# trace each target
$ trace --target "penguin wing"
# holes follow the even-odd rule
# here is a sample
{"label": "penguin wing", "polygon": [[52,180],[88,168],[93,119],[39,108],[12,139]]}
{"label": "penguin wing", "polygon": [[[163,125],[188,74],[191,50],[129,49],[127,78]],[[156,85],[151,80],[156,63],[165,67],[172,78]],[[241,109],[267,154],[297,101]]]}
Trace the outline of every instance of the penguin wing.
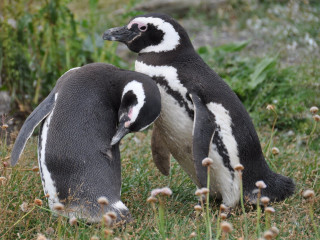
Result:
{"label": "penguin wing", "polygon": [[162,174],[168,176],[170,172],[170,154],[169,150],[166,145],[161,136],[160,131],[156,126],[156,124],[154,124],[153,129],[151,143],[152,154],[153,160],[156,166]]}
{"label": "penguin wing", "polygon": [[28,117],[20,130],[17,138],[14,145],[11,155],[11,165],[14,166],[18,161],[25,146],[27,141],[31,136],[34,130],[40,122],[42,122],[50,113],[53,109],[55,105],[55,98],[54,89],[48,96],[45,100],[42,101]]}
{"label": "penguin wing", "polygon": [[202,102],[200,98],[195,94],[191,93],[190,96],[194,106],[194,115],[193,138],[193,145],[192,147],[194,164],[197,176],[199,180],[202,187],[207,186],[207,168],[202,165],[202,160],[208,157],[212,141],[216,127],[215,119],[212,113],[208,109]]}

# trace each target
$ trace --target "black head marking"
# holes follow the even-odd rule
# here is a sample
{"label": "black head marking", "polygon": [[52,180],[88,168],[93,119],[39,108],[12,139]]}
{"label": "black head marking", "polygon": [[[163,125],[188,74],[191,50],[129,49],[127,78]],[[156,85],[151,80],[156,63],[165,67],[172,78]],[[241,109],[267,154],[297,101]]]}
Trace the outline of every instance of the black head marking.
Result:
{"label": "black head marking", "polygon": [[[147,24],[141,27],[139,23],[133,23],[131,27],[131,31],[138,32],[139,30],[139,34],[134,38],[126,43],[126,44],[131,51],[135,52],[139,52],[143,49],[149,46],[155,46],[159,44],[163,41],[164,33],[163,31],[158,29],[157,27],[152,24]],[[142,27],[146,27],[146,30],[141,30]]]}
{"label": "black head marking", "polygon": [[125,43],[131,51],[142,53],[153,52],[155,53],[172,51],[179,47],[192,46],[186,31],[180,26],[181,25],[169,16],[164,14],[156,13],[150,13],[152,14],[141,15],[134,18],[129,22],[127,26],[114,28],[108,30],[103,34],[103,39],[107,40],[118,41]]}

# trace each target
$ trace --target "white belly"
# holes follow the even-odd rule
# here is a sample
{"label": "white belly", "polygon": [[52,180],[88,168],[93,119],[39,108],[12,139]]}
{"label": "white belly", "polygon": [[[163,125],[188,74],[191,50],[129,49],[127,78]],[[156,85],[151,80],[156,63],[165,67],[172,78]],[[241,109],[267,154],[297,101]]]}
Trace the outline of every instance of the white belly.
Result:
{"label": "white belly", "polygon": [[[171,154],[178,162],[182,168],[190,177],[195,184],[199,187],[201,187],[196,174],[192,152],[193,140],[192,131],[193,133],[193,120],[190,119],[184,108],[181,108],[175,99],[171,95],[167,94],[163,87],[159,86],[162,99],[162,110],[160,116],[156,122],[157,127],[161,132],[162,136]],[[219,187],[217,183],[217,177],[223,177],[223,172],[220,167],[224,168],[222,159],[218,153],[211,148],[211,152],[209,153],[209,157],[214,159],[215,165],[214,171],[211,171],[210,178],[210,194],[217,198],[221,198]],[[219,170],[222,174],[215,174]]]}
{"label": "white belly", "polygon": [[176,100],[170,95],[167,93],[163,87],[159,86],[161,97],[162,110],[160,116],[155,124],[158,126],[161,131],[162,136],[168,147],[170,152],[173,156],[179,163],[181,166],[198,185],[198,181],[195,181],[196,175],[193,162],[192,151],[192,139],[193,121],[189,117],[187,113],[184,109],[180,107]]}

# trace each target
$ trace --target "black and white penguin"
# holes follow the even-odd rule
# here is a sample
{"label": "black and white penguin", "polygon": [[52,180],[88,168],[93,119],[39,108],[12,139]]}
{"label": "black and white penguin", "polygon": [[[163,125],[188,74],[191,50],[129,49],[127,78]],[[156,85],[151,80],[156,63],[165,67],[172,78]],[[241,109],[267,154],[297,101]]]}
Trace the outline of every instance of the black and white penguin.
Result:
{"label": "black and white penguin", "polygon": [[163,174],[168,175],[170,166],[170,153],[176,159],[198,187],[205,187],[207,183],[207,175],[206,168],[202,166],[202,160],[209,156],[214,162],[212,167],[210,191],[212,196],[222,199],[224,204],[233,207],[240,201],[240,178],[233,168],[240,163],[244,166],[243,178],[244,186],[244,193],[252,203],[256,202],[257,193],[255,183],[262,179],[268,187],[262,190],[262,195],[267,196],[272,200],[282,200],[294,193],[294,184],[291,179],[270,171],[262,152],[259,140],[249,115],[241,102],[231,89],[201,58],[196,52],[184,28],[172,18],[164,14],[154,13],[134,17],[126,26],[109,29],[103,34],[103,39],[122,42],[126,44],[130,50],[139,53],[135,65],[135,70],[148,75],[152,77],[160,89],[162,109],[160,116],[154,125],[152,140],[153,159],[156,165]]}
{"label": "black and white penguin", "polygon": [[71,69],[59,78],[55,87],[45,100],[32,112],[23,125],[15,142],[11,156],[11,165],[15,165],[20,157],[27,141],[38,124],[42,123],[39,135],[38,150],[38,159],[42,182],[45,194],[49,194],[49,206],[53,210],[56,203],[62,203],[67,208],[65,212],[70,217],[74,216],[85,219],[89,222],[97,222],[101,220],[102,209],[97,201],[100,197],[106,197],[110,203],[103,210],[117,212],[118,220],[126,220],[131,218],[128,209],[120,199],[121,191],[121,167],[119,147],[119,142],[125,134],[142,130],[149,126],[160,114],[161,106],[160,93],[154,81],[149,77],[143,74],[119,69],[112,65],[101,63],[94,63],[77,68]]}

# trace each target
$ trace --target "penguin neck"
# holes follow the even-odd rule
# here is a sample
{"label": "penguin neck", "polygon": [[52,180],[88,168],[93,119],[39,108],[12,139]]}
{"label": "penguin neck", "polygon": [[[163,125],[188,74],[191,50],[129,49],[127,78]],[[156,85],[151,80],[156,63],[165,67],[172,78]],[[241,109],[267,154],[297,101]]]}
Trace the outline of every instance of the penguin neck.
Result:
{"label": "penguin neck", "polygon": [[187,44],[181,44],[175,49],[170,51],[158,52],[151,52],[139,53],[136,61],[143,62],[146,64],[156,66],[169,65],[169,67],[173,63],[188,61],[190,61],[190,59],[193,59],[196,54],[196,53],[190,41],[189,40]]}

